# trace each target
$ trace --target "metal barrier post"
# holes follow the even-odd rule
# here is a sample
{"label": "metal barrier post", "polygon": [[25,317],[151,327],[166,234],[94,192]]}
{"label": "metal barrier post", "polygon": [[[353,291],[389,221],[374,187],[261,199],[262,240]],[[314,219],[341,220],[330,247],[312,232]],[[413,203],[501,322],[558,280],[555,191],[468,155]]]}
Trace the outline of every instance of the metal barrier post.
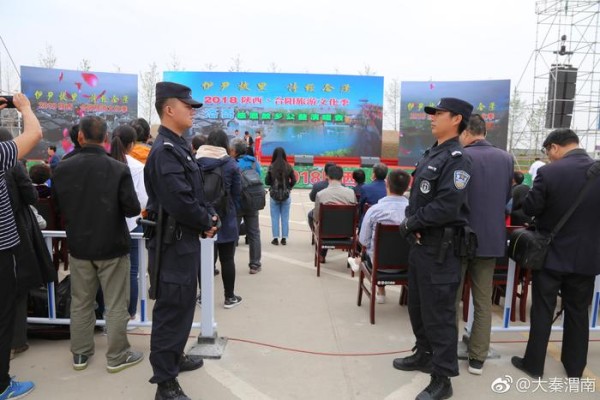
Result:
{"label": "metal barrier post", "polygon": [[145,240],[142,232],[136,232],[131,234],[132,240],[138,240],[138,258],[139,262],[138,271],[138,287],[140,311],[140,321],[143,323],[148,321],[147,308],[148,299],[147,298],[148,294],[147,281],[147,264],[148,266],[147,252],[145,248]]}
{"label": "metal barrier post", "polygon": [[[54,286],[54,282],[50,282],[47,286],[47,296],[49,319],[56,319],[56,312],[55,297],[54,293],[55,289]],[[45,237],[45,241],[50,255],[53,252],[52,237]]]}
{"label": "metal barrier post", "polygon": [[200,356],[204,358],[220,359],[224,351],[228,338],[218,337],[216,330],[216,324],[214,320],[214,253],[216,241],[216,237],[200,239],[201,247],[201,301],[202,305],[201,320],[201,332],[198,337],[197,342],[188,352],[188,354]]}

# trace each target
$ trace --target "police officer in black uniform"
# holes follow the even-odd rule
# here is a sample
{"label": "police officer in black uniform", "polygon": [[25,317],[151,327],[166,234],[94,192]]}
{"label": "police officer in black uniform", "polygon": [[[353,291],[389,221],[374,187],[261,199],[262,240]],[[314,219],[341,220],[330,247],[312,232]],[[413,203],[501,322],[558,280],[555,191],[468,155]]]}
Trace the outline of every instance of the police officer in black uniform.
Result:
{"label": "police officer in black uniform", "polygon": [[431,374],[430,384],[417,396],[417,400],[436,399],[446,399],[452,396],[450,377],[458,376],[456,311],[454,302],[461,276],[460,252],[470,244],[465,238],[470,236],[466,228],[468,208],[466,204],[466,189],[470,178],[471,159],[463,153],[458,138],[469,120],[473,106],[465,101],[454,98],[442,98],[435,107],[425,107],[425,112],[431,115],[431,130],[437,141],[432,148],[428,149],[421,160],[417,163],[405,219],[401,225],[401,231],[412,244],[409,256],[409,312],[411,323],[416,339],[415,353],[409,357],[395,359],[393,363],[395,368],[406,371],[417,370]]}
{"label": "police officer in black uniform", "polygon": [[150,362],[153,369],[153,375],[149,382],[158,384],[155,400],[171,399],[184,400],[189,399],[182,390],[176,379],[180,371],[192,370],[202,366],[202,360],[192,358],[184,354],[184,348],[190,332],[194,314],[198,271],[200,267],[200,250],[199,235],[213,236],[216,231],[216,213],[203,204],[202,178],[190,147],[182,136],[192,125],[194,113],[202,104],[192,99],[190,87],[170,82],[159,82],[156,86],[156,108],[161,120],[161,125],[144,169],[145,184],[149,199],[147,207],[150,219],[156,220],[157,226],[148,241],[149,266],[153,274],[157,274],[155,291],[156,301],[153,308]]}

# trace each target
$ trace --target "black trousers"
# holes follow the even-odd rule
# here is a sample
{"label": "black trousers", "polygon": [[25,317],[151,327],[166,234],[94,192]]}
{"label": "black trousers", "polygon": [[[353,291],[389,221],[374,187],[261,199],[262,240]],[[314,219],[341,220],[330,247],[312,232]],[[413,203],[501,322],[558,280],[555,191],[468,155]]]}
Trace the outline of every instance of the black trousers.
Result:
{"label": "black trousers", "polygon": [[13,332],[13,323],[15,312],[15,304],[17,292],[15,264],[15,260],[11,250],[0,250],[0,394],[8,387],[10,380],[9,372],[10,364],[10,355]]}
{"label": "black trousers", "polygon": [[[235,282],[236,275],[235,262],[234,258],[235,256],[236,242],[227,242],[225,243],[215,243],[214,251],[215,268],[217,261],[220,261],[221,267],[221,275],[224,287],[224,294],[225,298],[230,298],[234,296]],[[198,275],[198,287],[201,291],[201,275],[199,270]]]}
{"label": "black trousers", "polygon": [[538,375],[543,375],[546,354],[559,290],[561,294],[564,311],[564,327],[562,343],[561,359],[568,377],[581,377],[587,362],[589,335],[589,313],[588,308],[593,294],[595,277],[569,273],[564,273],[543,269],[532,273],[532,305],[530,314],[531,324],[529,337],[524,358],[524,366],[531,372]]}
{"label": "black trousers", "polygon": [[459,375],[457,353],[457,347],[458,335],[456,325],[456,311],[455,304],[456,294],[460,281],[461,270],[460,259],[454,255],[454,251],[452,247],[448,249],[445,259],[442,263],[435,262],[438,257],[438,246],[413,245],[409,253],[409,265],[408,280],[409,284],[408,301],[409,314],[413,332],[416,338],[416,347],[420,350],[432,353],[433,374],[441,376],[451,377]]}
{"label": "black trousers", "polygon": [[[196,304],[197,276],[200,265],[199,243],[194,243],[198,248],[191,252],[181,254],[181,247],[173,246],[168,247],[162,254],[158,297],[154,305],[152,317],[152,324],[150,361],[153,371],[150,383],[160,383],[177,377],[179,372],[179,362],[190,334]],[[154,262],[154,251],[149,249],[149,262],[152,266]]]}

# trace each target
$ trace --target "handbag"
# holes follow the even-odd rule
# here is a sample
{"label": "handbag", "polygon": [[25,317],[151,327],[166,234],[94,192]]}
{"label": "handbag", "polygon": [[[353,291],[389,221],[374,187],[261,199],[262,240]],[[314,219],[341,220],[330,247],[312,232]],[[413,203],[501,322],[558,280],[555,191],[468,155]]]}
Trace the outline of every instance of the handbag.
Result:
{"label": "handbag", "polygon": [[594,181],[594,179],[600,172],[600,160],[591,165],[586,174],[587,181],[576,200],[554,228],[552,230],[550,234],[541,232],[534,227],[521,228],[513,231],[510,236],[509,242],[508,255],[512,259],[523,268],[534,270],[540,270],[544,265],[549,247],[555,236],[569,219],[582,200]]}

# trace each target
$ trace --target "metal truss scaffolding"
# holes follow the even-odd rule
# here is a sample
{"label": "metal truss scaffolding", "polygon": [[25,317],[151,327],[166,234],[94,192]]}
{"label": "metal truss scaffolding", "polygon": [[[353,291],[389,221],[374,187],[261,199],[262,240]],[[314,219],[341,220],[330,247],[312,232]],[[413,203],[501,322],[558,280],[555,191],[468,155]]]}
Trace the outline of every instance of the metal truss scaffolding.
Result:
{"label": "metal truss scaffolding", "polygon": [[521,112],[521,121],[512,124],[509,141],[510,150],[517,156],[530,156],[538,155],[545,136],[553,129],[567,126],[576,131],[580,137],[582,147],[598,156],[600,152],[599,120],[600,104],[600,58],[598,42],[600,35],[600,0],[536,0],[537,25],[536,34],[536,47],[515,90],[521,97],[520,110],[512,110]]}

